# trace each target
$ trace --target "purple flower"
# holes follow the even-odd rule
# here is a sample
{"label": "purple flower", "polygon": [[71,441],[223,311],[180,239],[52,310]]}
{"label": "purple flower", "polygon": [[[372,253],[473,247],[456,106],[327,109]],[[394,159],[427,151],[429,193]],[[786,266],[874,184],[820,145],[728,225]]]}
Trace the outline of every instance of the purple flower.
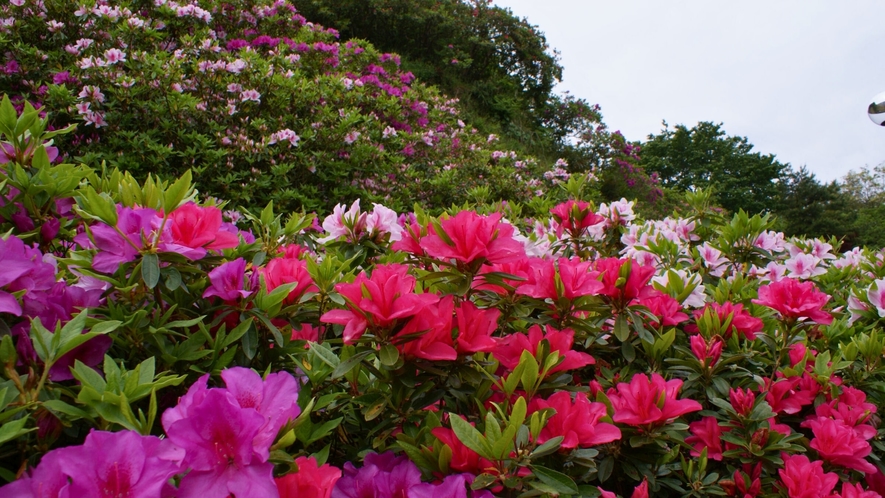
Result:
{"label": "purple flower", "polygon": [[73,479],[68,491],[68,496],[123,496],[142,498],[158,496],[169,479],[181,470],[180,464],[185,452],[166,441],[153,436],[144,436],[132,431],[111,432],[93,431],[87,436],[83,445],[74,449],[59,465],[62,471]]}
{"label": "purple flower", "polygon": [[178,496],[182,498],[199,497],[225,497],[232,493],[239,497],[277,497],[278,493],[273,480],[273,466],[268,460],[269,446],[257,452],[252,442],[265,423],[265,419],[257,410],[241,408],[233,397],[225,389],[208,389],[198,403],[192,404],[186,417],[168,424],[164,413],[163,424],[170,441],[182,447],[186,451],[185,466],[192,469],[181,481]]}
{"label": "purple flower", "polygon": [[118,219],[116,230],[112,227],[99,222],[91,227],[91,239],[84,233],[76,236],[75,240],[81,247],[99,249],[93,259],[93,270],[105,273],[115,273],[121,264],[135,260],[146,241],[150,240],[155,226],[159,226],[161,220],[156,211],[148,208],[140,208],[134,209],[118,205],[117,209]]}
{"label": "purple flower", "polygon": [[179,498],[198,497],[225,497],[232,493],[238,497],[278,497],[272,474],[273,465],[268,462],[270,446],[282,426],[301,412],[296,403],[299,387],[297,381],[287,371],[268,375],[265,381],[251,369],[236,367],[221,372],[227,388],[207,388],[208,374],[199,379],[180,400],[176,407],[168,409],[162,416],[162,422],[170,441],[183,448],[186,453],[184,464],[192,469],[181,481]]}
{"label": "purple flower", "polygon": [[0,489],[0,496],[11,496],[27,498],[46,498],[92,496],[125,496],[135,498],[146,498],[159,496],[169,479],[182,470],[180,465],[184,452],[170,443],[153,436],[144,436],[132,431],[111,432],[91,431],[83,445],[57,449],[46,454],[39,465],[31,474]]}
{"label": "purple flower", "polygon": [[476,476],[466,474],[456,474],[447,476],[440,484],[422,483],[412,487],[408,492],[408,498],[434,498],[444,496],[450,498],[491,498],[495,496],[490,492],[485,490],[468,492],[468,486]]}
{"label": "purple flower", "polygon": [[421,473],[417,466],[405,457],[397,457],[391,451],[382,454],[370,453],[366,455],[363,467],[357,470],[349,461],[345,464],[342,477],[338,480],[330,498],[405,498],[409,496],[409,490],[415,486],[421,484]]}
{"label": "purple flower", "polygon": [[56,498],[60,496],[70,496],[68,492],[69,484],[67,476],[62,472],[60,465],[62,461],[70,459],[78,450],[74,447],[56,449],[43,456],[39,465],[26,475],[0,488],[0,496],[7,496],[21,498]]}
{"label": "purple flower", "polygon": [[249,296],[253,292],[244,290],[244,277],[246,265],[246,261],[242,258],[237,259],[223,264],[209,272],[210,287],[203,294],[203,298],[207,298],[215,295],[225,301],[234,301],[240,297],[244,298]]}

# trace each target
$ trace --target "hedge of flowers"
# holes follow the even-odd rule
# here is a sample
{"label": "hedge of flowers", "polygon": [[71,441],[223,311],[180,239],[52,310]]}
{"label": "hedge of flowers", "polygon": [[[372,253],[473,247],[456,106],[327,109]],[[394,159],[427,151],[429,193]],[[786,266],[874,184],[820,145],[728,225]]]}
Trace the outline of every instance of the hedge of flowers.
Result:
{"label": "hedge of flowers", "polygon": [[507,149],[495,137],[478,133],[459,112],[458,104],[401,68],[397,54],[381,53],[361,40],[339,41],[337,32],[309,22],[287,0],[83,0],[13,0],[0,6],[0,92],[9,94],[19,112],[26,102],[51,109],[50,125],[58,130],[77,123],[77,131],[57,139],[63,153],[75,154],[87,164],[116,166],[143,180],[149,172],[175,178],[190,170],[203,192],[243,205],[265,205],[271,200],[281,209],[331,210],[337,199],[361,198],[405,210],[417,202],[435,209],[477,198],[528,200],[571,172],[587,174],[592,165],[619,164],[630,183],[642,180],[633,148],[619,135],[610,134],[601,122],[585,122],[562,111],[570,133],[598,159],[595,164],[545,164]]}
{"label": "hedge of flowers", "polygon": [[770,230],[771,219],[741,213],[724,220],[702,192],[687,196],[688,212],[661,220],[642,220],[627,200],[595,206],[580,198],[581,182],[571,179],[567,189],[576,195],[541,219],[523,219],[516,203],[470,206],[434,218],[419,210],[400,214],[380,204],[342,203],[320,221],[311,215],[240,211],[195,192],[190,173],[172,181],[136,181],[129,173],[60,162],[53,140],[70,129],[47,131],[47,121],[27,104],[19,114],[6,98],[0,105],[0,222],[0,471],[2,496],[327,497],[532,496],[705,496],[872,497],[885,495],[880,407],[885,399],[881,321],[885,314],[885,253],[873,250],[835,251],[835,241],[788,239]]}

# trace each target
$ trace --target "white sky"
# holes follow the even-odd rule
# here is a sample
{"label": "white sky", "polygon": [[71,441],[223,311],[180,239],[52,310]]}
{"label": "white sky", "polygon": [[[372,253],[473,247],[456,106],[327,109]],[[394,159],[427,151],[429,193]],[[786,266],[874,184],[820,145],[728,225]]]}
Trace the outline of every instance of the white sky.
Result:
{"label": "white sky", "polygon": [[819,1],[745,0],[740,2],[623,0],[495,0],[496,5],[509,8],[545,33],[549,45],[560,52],[565,77],[558,89],[601,106],[604,120],[611,130],[621,130],[628,140],[645,140],[648,134],[661,132],[661,121],[693,127],[698,121],[722,122],[727,135],[747,136],[755,151],[773,155],[797,169],[804,164],[823,182],[839,179],[849,171],[885,162],[885,128],[875,126],[865,112],[873,96],[885,91],[885,3],[880,0]]}

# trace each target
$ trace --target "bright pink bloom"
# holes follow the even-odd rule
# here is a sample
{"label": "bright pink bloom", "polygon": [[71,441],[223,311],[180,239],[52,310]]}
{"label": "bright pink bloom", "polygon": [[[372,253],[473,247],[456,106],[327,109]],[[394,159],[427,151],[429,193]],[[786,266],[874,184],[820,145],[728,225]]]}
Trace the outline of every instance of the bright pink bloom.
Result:
{"label": "bright pink bloom", "polygon": [[408,273],[408,267],[400,264],[376,265],[370,278],[362,271],[351,284],[341,283],[336,285],[336,290],[343,295],[348,302],[346,310],[338,309],[327,312],[321,318],[321,322],[345,325],[343,336],[345,343],[350,344],[359,339],[368,327],[378,330],[382,330],[392,326],[399,320],[417,315],[429,305],[436,303],[440,297],[434,294],[413,294],[417,280]]}
{"label": "bright pink bloom", "polygon": [[593,262],[584,262],[577,258],[560,258],[557,262],[558,269],[552,261],[535,258],[529,260],[532,270],[529,281],[518,287],[517,293],[541,299],[551,299],[556,300],[562,297],[571,300],[600,293],[604,285],[598,280],[599,272],[591,270]]}
{"label": "bright pink bloom", "polygon": [[70,487],[69,478],[61,469],[61,463],[82,457],[77,447],[65,447],[52,450],[43,456],[38,466],[18,479],[0,487],[0,496],[6,496],[20,498],[48,498],[69,497],[68,491]]}
{"label": "bright pink bloom", "polygon": [[553,394],[546,400],[538,398],[533,399],[529,405],[528,414],[547,408],[553,408],[557,411],[548,421],[540,433],[536,443],[541,444],[557,436],[564,436],[560,448],[570,450],[579,447],[585,448],[611,442],[621,438],[621,432],[616,426],[599,421],[607,414],[605,405],[601,403],[588,401],[585,393],[577,393],[573,401],[569,392],[560,391]]}
{"label": "bright pink bloom", "polygon": [[641,483],[635,487],[633,492],[630,498],[649,498],[648,480],[645,477]]}
{"label": "bright pink bloom", "polygon": [[692,352],[698,359],[701,363],[708,367],[714,366],[719,360],[721,356],[723,345],[723,341],[718,336],[713,338],[708,344],[702,335],[698,334],[690,337],[690,343]]}
{"label": "bright pink bloom", "polygon": [[869,440],[877,434],[877,429],[870,424],[872,414],[877,412],[877,408],[874,404],[866,402],[866,396],[864,392],[858,389],[850,387],[842,387],[842,391],[838,398],[817,406],[815,410],[817,416],[831,418],[842,421],[847,425],[853,427],[855,431],[862,439]]}
{"label": "bright pink bloom", "polygon": [[733,388],[729,390],[729,397],[732,408],[740,415],[746,417],[751,413],[754,407],[756,397],[754,392],[749,388],[745,390],[741,388],[734,389]]}
{"label": "bright pink bloom", "polygon": [[170,213],[168,222],[170,226],[171,236],[171,243],[166,244],[164,249],[173,252],[178,252],[193,260],[200,259],[205,256],[207,249],[217,250],[239,246],[239,238],[229,231],[221,230],[222,222],[222,214],[221,210],[213,206],[200,207],[191,202],[187,202]]}
{"label": "bright pink bloom", "polygon": [[596,362],[589,354],[572,350],[574,331],[567,329],[560,331],[546,325],[546,333],[542,332],[540,326],[534,325],[529,328],[528,334],[515,333],[503,338],[496,338],[498,346],[493,355],[505,369],[512,371],[518,365],[522,352],[527,350],[534,356],[537,352],[537,348],[541,341],[546,339],[549,343],[551,353],[555,351],[565,358],[560,364],[550,370],[549,374],[561,371],[581,368]]}
{"label": "bright pink bloom", "polygon": [[835,473],[824,473],[822,461],[810,462],[806,455],[791,455],[783,454],[784,466],[778,471],[789,498],[826,498],[834,489],[840,479]]}
{"label": "bright pink bloom", "polygon": [[597,487],[600,493],[600,498],[617,498],[617,495],[613,492],[604,490],[600,487]]}
{"label": "bright pink bloom", "polygon": [[464,301],[455,310],[455,314],[458,328],[457,343],[458,353],[467,354],[478,352],[493,352],[497,347],[497,343],[491,335],[497,328],[497,322],[501,312],[497,309],[479,309],[472,302]]}
{"label": "bright pink bloom", "polygon": [[864,458],[872,452],[870,444],[857,434],[852,427],[847,425],[842,420],[835,420],[823,417],[809,419],[802,423],[802,427],[810,427],[814,436],[810,443],[811,448],[816,449],[822,459],[833,464],[867,473],[875,472],[877,468]]}
{"label": "bright pink bloom", "polygon": [[321,326],[317,327],[307,323],[303,323],[297,328],[293,327],[290,340],[303,340],[311,342],[318,342],[321,334],[325,328]]}
{"label": "bright pink bloom", "polygon": [[232,302],[239,298],[244,298],[249,296],[253,292],[244,289],[244,282],[246,262],[242,257],[235,260],[225,263],[210,271],[208,275],[211,285],[203,292],[203,298],[208,298],[214,296],[221,298],[222,300]]}
{"label": "bright pink bloom", "polygon": [[704,417],[699,421],[693,422],[689,425],[692,436],[686,437],[685,442],[693,446],[693,448],[690,452],[692,456],[698,457],[703,449],[707,448],[707,458],[721,462],[723,449],[721,437],[722,432],[724,432],[715,417]]}
{"label": "bright pink bloom", "polygon": [[656,373],[652,373],[650,378],[642,374],[635,374],[629,383],[621,383],[616,386],[616,391],[609,396],[615,411],[613,418],[615,422],[622,423],[633,426],[657,426],[666,424],[684,414],[701,410],[701,406],[697,401],[690,399],[676,399],[683,382],[677,378],[666,382],[662,376]]}
{"label": "bright pink bloom", "polygon": [[[605,258],[595,261],[595,269],[602,273],[601,280],[604,286],[601,293],[615,301],[620,305],[625,305],[634,299],[647,294],[651,288],[648,284],[655,272],[655,268],[651,266],[643,266],[632,260],[612,258]],[[625,264],[629,264],[630,272],[620,281],[620,273]]]}
{"label": "bright pink bloom", "polygon": [[[714,302],[708,304],[703,310],[697,310],[693,313],[695,320],[699,320],[708,309],[712,309],[718,317],[721,324],[725,324],[730,315],[731,321],[727,327],[719,332],[725,339],[729,339],[734,332],[744,336],[748,340],[754,340],[757,333],[763,330],[764,324],[762,320],[749,314],[749,312],[743,309],[743,304],[734,304],[728,301],[720,305]],[[686,332],[696,333],[698,329],[696,325],[686,326]]]}
{"label": "bright pink bloom", "polygon": [[796,389],[802,379],[799,377],[792,377],[779,380],[773,383],[768,378],[764,379],[765,383],[766,400],[769,404],[775,414],[783,413],[792,414],[798,413],[803,407],[812,403],[816,394],[809,391]]}
{"label": "bright pink bloom", "polygon": [[646,307],[658,320],[650,322],[651,326],[656,329],[662,326],[667,327],[674,326],[689,319],[688,315],[682,312],[682,307],[679,301],[667,294],[661,293],[655,293],[655,294],[639,298],[635,303]]}
{"label": "bright pink bloom", "polygon": [[306,292],[318,292],[318,288],[314,283],[307,268],[307,261],[300,259],[277,258],[270,261],[261,272],[264,277],[266,287],[268,292],[272,291],[281,285],[294,282],[298,282],[295,288],[290,291],[284,302],[287,305],[296,303]]}
{"label": "bright pink bloom", "polygon": [[864,490],[861,484],[859,483],[852,484],[847,482],[842,482],[842,493],[837,495],[832,495],[832,498],[883,498],[878,492],[871,490]]}
{"label": "bright pink bloom", "polygon": [[500,263],[513,262],[525,257],[524,246],[513,238],[514,229],[510,224],[499,222],[502,216],[499,212],[488,216],[483,216],[471,211],[461,211],[453,217],[441,221],[440,225],[448,241],[437,234],[430,233],[420,241],[420,246],[432,257],[443,259],[453,259],[465,263],[483,260],[493,264]]}
{"label": "bright pink bloom", "polygon": [[596,225],[605,221],[605,219],[590,209],[590,204],[583,201],[569,200],[554,207],[550,210],[556,224],[557,239],[561,237],[564,230],[568,232],[571,237],[579,237],[584,229]]}
{"label": "bright pink bloom", "polygon": [[[532,269],[530,265],[531,258],[523,258],[515,262],[509,263],[500,263],[492,265],[483,265],[474,280],[473,285],[473,289],[490,291],[500,295],[507,295],[523,285],[529,280]],[[503,273],[521,278],[522,280],[509,279],[505,278],[502,283],[510,287],[509,289],[495,283],[491,283],[487,275],[484,275],[493,272]]]}
{"label": "bright pink bloom", "polygon": [[833,320],[833,316],[822,310],[831,297],[816,290],[812,282],[801,282],[787,277],[777,282],[762,286],[758,290],[759,299],[752,299],[753,303],[767,306],[777,311],[786,319],[808,318],[822,325],[829,325]]}
{"label": "bright pink bloom", "polygon": [[318,466],[315,458],[302,456],[295,459],[295,463],[298,465],[298,472],[293,473],[274,479],[281,498],[329,498],[336,483],[342,474],[341,470],[328,464]]}
{"label": "bright pink bloom", "polygon": [[[395,344],[402,354],[434,361],[452,361],[457,359],[457,353],[453,346],[452,332],[453,296],[447,295],[434,304],[429,304],[419,313],[414,316],[401,330],[394,339]],[[414,336],[407,340],[406,336]]]}

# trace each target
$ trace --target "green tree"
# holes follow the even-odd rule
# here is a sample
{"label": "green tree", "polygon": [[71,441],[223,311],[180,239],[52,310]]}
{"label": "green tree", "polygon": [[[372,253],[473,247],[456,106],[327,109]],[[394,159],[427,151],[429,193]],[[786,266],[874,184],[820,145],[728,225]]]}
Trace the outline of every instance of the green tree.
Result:
{"label": "green tree", "polygon": [[751,213],[772,212],[776,206],[782,190],[780,184],[789,170],[789,165],[778,162],[775,156],[752,151],[753,147],[746,137],[728,136],[720,123],[700,122],[690,129],[681,124],[671,129],[665,121],[661,134],[651,136],[641,145],[640,164],[649,174],[658,176],[662,187],[682,191],[714,187],[719,205],[732,212],[742,209]]}
{"label": "green tree", "polygon": [[866,245],[872,247],[880,247],[885,246],[885,162],[872,168],[864,167],[857,172],[851,171],[843,177],[840,184],[846,198],[853,233],[857,236],[853,245]]}
{"label": "green tree", "polygon": [[789,172],[782,183],[783,190],[780,203],[775,210],[779,224],[778,228],[788,236],[827,237],[835,236],[842,238],[847,249],[857,244],[859,235],[850,208],[850,199],[842,190],[840,184],[834,181],[828,184],[821,184],[813,174],[804,166],[798,170]]}

